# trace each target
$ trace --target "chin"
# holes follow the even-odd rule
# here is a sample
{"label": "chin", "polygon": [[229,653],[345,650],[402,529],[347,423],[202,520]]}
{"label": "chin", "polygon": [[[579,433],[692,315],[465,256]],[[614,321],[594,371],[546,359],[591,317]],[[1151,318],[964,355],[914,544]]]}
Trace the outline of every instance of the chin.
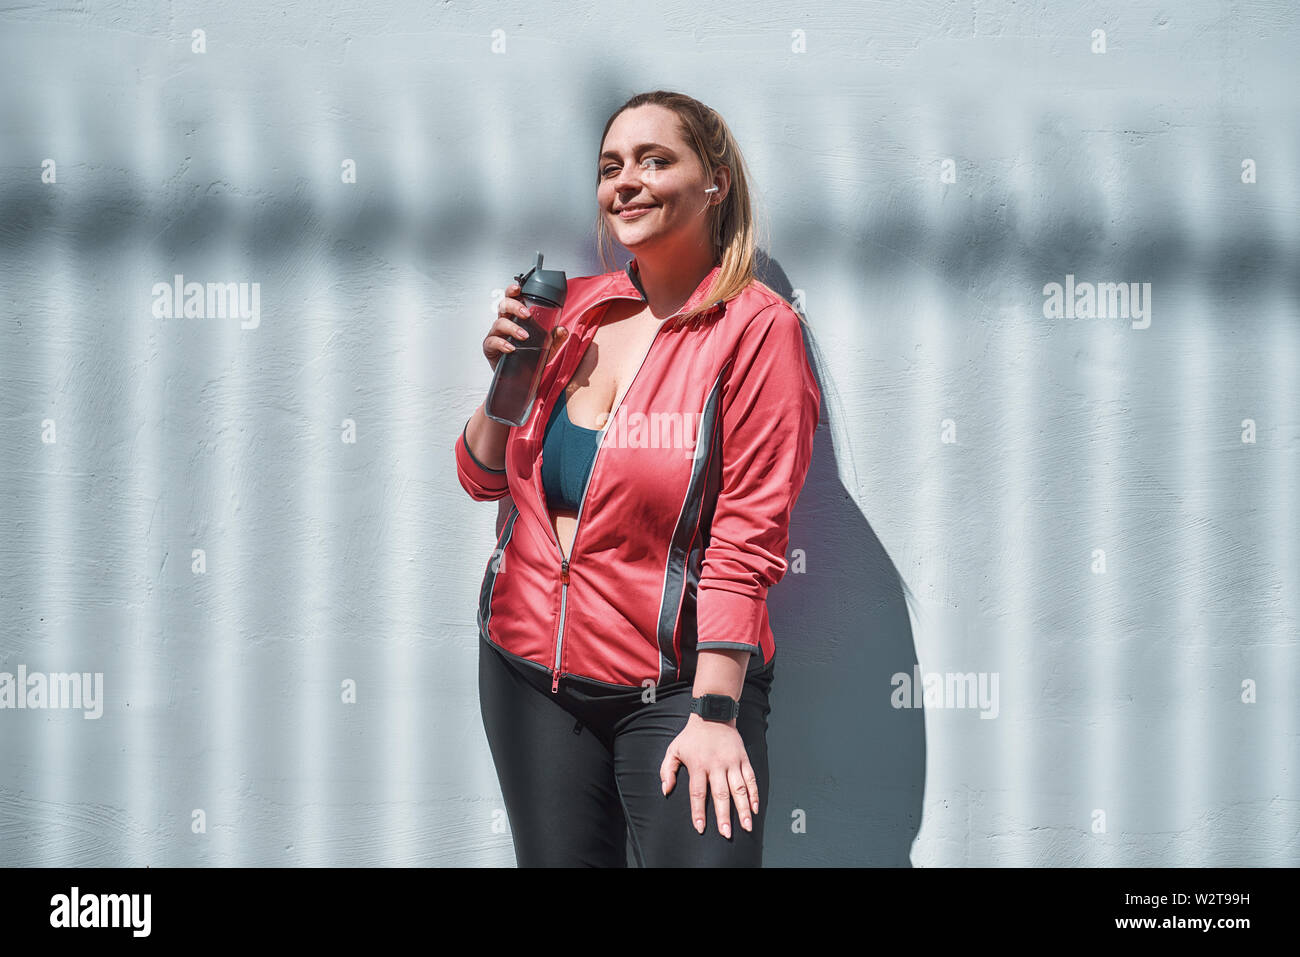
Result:
{"label": "chin", "polygon": [[651,238],[646,234],[640,233],[635,231],[617,228],[610,229],[610,231],[613,237],[626,247],[630,249],[636,246],[640,246],[645,244],[646,239]]}

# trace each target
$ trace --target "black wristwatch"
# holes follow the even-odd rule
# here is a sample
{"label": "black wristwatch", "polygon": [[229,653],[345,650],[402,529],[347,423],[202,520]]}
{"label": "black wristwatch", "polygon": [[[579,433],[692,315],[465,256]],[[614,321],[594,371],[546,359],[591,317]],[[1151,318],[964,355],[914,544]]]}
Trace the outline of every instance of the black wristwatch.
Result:
{"label": "black wristwatch", "polygon": [[692,697],[692,713],[699,714],[704,720],[720,722],[728,722],[737,717],[739,713],[739,702],[727,695],[710,693],[699,697]]}

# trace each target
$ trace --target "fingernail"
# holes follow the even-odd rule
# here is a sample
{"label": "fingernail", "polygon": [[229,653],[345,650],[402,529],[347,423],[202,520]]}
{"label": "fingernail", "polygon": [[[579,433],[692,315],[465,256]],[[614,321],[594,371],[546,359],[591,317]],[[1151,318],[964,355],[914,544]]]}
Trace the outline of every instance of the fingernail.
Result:
{"label": "fingernail", "polygon": [[704,826],[705,822],[701,819],[696,819],[695,824],[698,833],[702,834],[704,830]]}
{"label": "fingernail", "polygon": [[731,836],[731,830],[729,824],[724,824],[722,829],[725,837],[730,838]]}
{"label": "fingernail", "polygon": [[749,818],[745,818],[742,823],[744,827],[747,831],[752,831],[751,821]]}

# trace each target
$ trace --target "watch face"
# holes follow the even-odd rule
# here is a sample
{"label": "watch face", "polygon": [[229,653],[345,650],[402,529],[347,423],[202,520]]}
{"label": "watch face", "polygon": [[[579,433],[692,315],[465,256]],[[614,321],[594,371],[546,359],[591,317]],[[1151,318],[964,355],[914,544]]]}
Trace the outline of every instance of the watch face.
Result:
{"label": "watch face", "polygon": [[702,697],[701,711],[702,717],[712,720],[731,720],[734,700],[724,695],[709,694]]}

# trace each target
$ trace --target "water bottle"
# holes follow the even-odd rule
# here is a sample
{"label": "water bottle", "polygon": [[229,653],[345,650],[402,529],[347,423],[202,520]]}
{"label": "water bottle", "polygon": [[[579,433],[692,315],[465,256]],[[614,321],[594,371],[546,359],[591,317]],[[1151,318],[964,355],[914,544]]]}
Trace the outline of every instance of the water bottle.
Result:
{"label": "water bottle", "polygon": [[513,426],[521,426],[526,423],[532,410],[550,342],[566,297],[567,283],[564,271],[542,269],[543,257],[540,251],[536,254],[536,263],[526,272],[514,277],[521,287],[520,295],[531,314],[526,318],[514,316],[512,320],[526,330],[529,336],[523,340],[512,340],[515,350],[501,354],[498,359],[485,406],[485,414],[494,421]]}

